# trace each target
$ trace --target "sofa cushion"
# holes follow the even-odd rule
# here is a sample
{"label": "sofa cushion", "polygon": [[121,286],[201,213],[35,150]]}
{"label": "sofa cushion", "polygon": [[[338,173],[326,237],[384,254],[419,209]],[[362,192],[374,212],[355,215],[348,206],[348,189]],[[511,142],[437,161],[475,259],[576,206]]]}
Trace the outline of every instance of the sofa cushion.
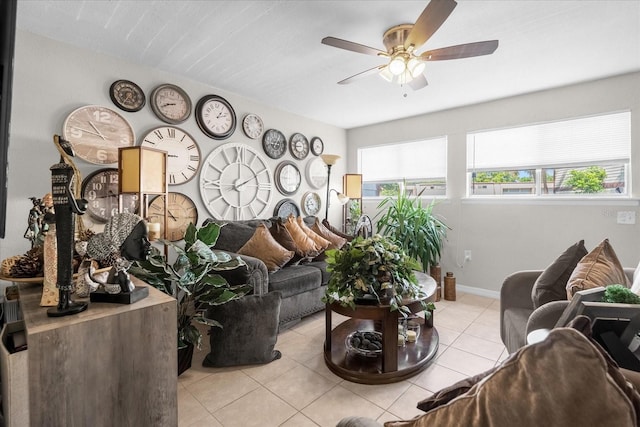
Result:
{"label": "sofa cushion", "polygon": [[217,249],[237,253],[242,246],[253,236],[257,226],[263,222],[262,220],[240,221],[226,221],[211,219],[207,219],[205,223],[213,222],[222,225],[219,236],[214,247]]}
{"label": "sofa cushion", "polygon": [[322,274],[318,268],[310,267],[302,264],[297,266],[290,266],[269,274],[269,292],[278,291],[282,294],[282,299],[304,292],[321,287]]}
{"label": "sofa cushion", "polygon": [[316,244],[322,251],[326,250],[330,246],[331,242],[318,234],[314,231],[308,226],[306,224],[302,217],[297,217],[296,219],[300,227]]}
{"label": "sofa cushion", "polygon": [[562,300],[567,299],[566,287],[569,279],[578,262],[588,253],[584,245],[584,240],[581,240],[568,248],[546,268],[538,278],[535,283],[532,290],[532,301],[535,309],[551,301]]}
{"label": "sofa cushion", "polygon": [[597,287],[605,287],[612,284],[621,284],[629,288],[629,281],[619,260],[608,240],[604,239],[599,245],[586,255],[582,259],[577,265],[570,277],[566,288],[568,299],[571,299],[576,292]]}
{"label": "sofa cushion", "polygon": [[561,328],[552,330],[547,338],[542,342],[524,347],[505,361],[496,369],[459,396],[411,420],[385,423],[385,427],[422,427],[464,425],[479,427],[488,426],[573,426],[586,425],[637,426],[637,416],[633,405],[638,393],[631,389],[632,400],[629,396],[629,388],[616,366],[610,363],[588,339],[574,328]]}
{"label": "sofa cushion", "polygon": [[260,224],[256,229],[251,239],[241,247],[237,254],[252,256],[259,259],[264,262],[269,272],[276,271],[281,268],[294,257],[294,252],[286,249],[276,241],[265,224]]}
{"label": "sofa cushion", "polygon": [[313,261],[303,264],[306,266],[315,268],[319,269],[322,275],[322,279],[321,281],[322,285],[326,285],[328,282],[330,278],[331,273],[327,271],[327,265],[326,261],[322,260],[318,260],[317,256]]}
{"label": "sofa cushion", "polygon": [[297,248],[296,253],[303,257],[310,257],[312,258],[318,255],[322,250],[316,244],[302,229],[298,224],[296,219],[292,214],[283,222],[286,228],[289,232],[295,243]]}
{"label": "sofa cushion", "polygon": [[326,239],[330,241],[330,246],[326,249],[341,249],[346,243],[348,240],[334,233],[325,227],[320,220],[316,218],[314,223],[310,228],[319,235]]}
{"label": "sofa cushion", "polygon": [[297,247],[291,235],[280,219],[272,221],[272,226],[268,229],[276,241],[286,249],[294,252],[294,257],[285,265],[298,265],[303,258],[297,251]]}

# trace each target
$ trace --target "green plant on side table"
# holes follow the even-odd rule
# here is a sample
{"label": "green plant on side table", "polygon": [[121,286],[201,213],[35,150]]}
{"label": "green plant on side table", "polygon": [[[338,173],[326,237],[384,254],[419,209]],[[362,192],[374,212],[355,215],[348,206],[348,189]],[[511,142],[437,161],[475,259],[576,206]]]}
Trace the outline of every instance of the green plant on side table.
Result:
{"label": "green plant on side table", "polygon": [[[410,313],[409,308],[403,305],[403,298],[417,299],[424,296],[414,272],[420,265],[405,253],[402,248],[384,236],[376,235],[368,238],[357,237],[340,249],[326,250],[327,269],[331,274],[323,300],[326,304],[336,302],[345,307],[355,308],[356,302],[368,299],[378,303],[388,303],[391,310],[399,310],[402,315],[406,317]],[[427,303],[422,303],[425,308]]]}
{"label": "green plant on side table", "polygon": [[246,264],[238,257],[233,257],[226,253],[212,249],[218,238],[221,226],[211,222],[200,229],[190,224],[185,235],[183,248],[169,241],[160,241],[174,249],[177,257],[173,263],[169,263],[162,252],[153,246],[149,260],[136,262],[129,271],[137,277],[160,290],[176,298],[177,304],[178,349],[193,345],[200,350],[203,336],[193,323],[195,321],[209,326],[222,327],[219,323],[204,316],[206,309],[209,305],[219,305],[241,297],[253,290],[250,285],[242,285],[232,286],[217,272],[233,270]]}
{"label": "green plant on side table", "polygon": [[618,284],[606,286],[602,300],[603,302],[612,303],[635,304],[640,304],[640,296],[636,295],[631,289],[627,288],[624,285]]}

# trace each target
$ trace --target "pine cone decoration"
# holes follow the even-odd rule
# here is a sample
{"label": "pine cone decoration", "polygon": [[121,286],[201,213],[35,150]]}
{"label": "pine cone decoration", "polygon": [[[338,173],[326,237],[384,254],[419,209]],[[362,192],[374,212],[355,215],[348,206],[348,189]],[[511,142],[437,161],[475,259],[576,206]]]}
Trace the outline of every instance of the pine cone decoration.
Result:
{"label": "pine cone decoration", "polygon": [[37,277],[43,275],[43,259],[42,248],[36,247],[28,251],[26,254],[19,258],[11,268],[10,272],[12,277],[20,278],[29,277]]}

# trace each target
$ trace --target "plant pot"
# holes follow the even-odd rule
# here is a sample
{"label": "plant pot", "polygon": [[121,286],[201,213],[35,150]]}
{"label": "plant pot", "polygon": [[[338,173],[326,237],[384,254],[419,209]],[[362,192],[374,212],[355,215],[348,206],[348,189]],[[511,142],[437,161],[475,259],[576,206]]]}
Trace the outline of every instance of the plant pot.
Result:
{"label": "plant pot", "polygon": [[194,349],[194,345],[189,343],[188,343],[186,347],[178,349],[178,376],[191,367],[192,360]]}
{"label": "plant pot", "polygon": [[433,328],[434,324],[434,311],[430,310],[428,310],[424,313],[430,313],[430,315],[428,319],[425,318],[425,326],[429,328]]}

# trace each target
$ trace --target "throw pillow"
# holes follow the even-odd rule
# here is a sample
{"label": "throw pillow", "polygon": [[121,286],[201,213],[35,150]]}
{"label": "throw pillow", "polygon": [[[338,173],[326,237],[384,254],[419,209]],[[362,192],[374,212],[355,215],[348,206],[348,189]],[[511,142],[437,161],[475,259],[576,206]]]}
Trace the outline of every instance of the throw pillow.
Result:
{"label": "throw pillow", "polygon": [[322,250],[316,244],[299,226],[296,219],[292,214],[285,220],[284,225],[296,244],[298,256],[299,255],[306,258],[312,258],[318,255]]}
{"label": "throw pillow", "polygon": [[326,249],[341,249],[346,243],[348,240],[334,233],[325,227],[320,221],[317,217],[315,221],[311,228],[313,231],[322,237],[330,241],[330,246]]}
{"label": "throw pillow", "polygon": [[640,263],[639,263],[633,274],[633,283],[631,289],[636,294],[640,295]]}
{"label": "throw pillow", "polygon": [[[634,404],[639,397],[636,392],[631,400],[625,390],[629,391],[624,378],[615,364],[611,364],[587,338],[575,329],[567,328],[553,329],[544,341],[523,347],[463,394],[411,420],[385,423],[385,427],[422,427],[462,425],[479,427],[490,426],[555,426],[602,425],[635,426],[637,421]],[[598,404],[581,404],[579,397],[588,390],[589,400]]]}
{"label": "throw pillow", "polygon": [[272,220],[272,224],[269,230],[272,235],[277,242],[286,249],[294,252],[294,257],[285,265],[295,265],[299,264],[303,257],[298,254],[298,249],[293,239],[280,218]]}
{"label": "throw pillow", "polygon": [[549,302],[559,300],[567,300],[566,286],[573,271],[578,263],[588,252],[584,245],[584,240],[581,240],[568,248],[543,271],[534,284],[532,291],[532,301],[535,309]]}
{"label": "throw pillow", "polygon": [[254,234],[248,242],[239,249],[238,254],[251,256],[262,260],[265,264],[269,272],[277,271],[293,258],[294,252],[286,249],[275,240],[267,228],[265,224],[260,224],[256,229]]}
{"label": "throw pillow", "polygon": [[281,300],[281,292],[274,291],[262,296],[250,295],[219,305],[209,307],[206,314],[206,318],[218,321],[223,327],[211,327],[209,332],[211,352],[203,359],[203,366],[208,367],[234,366],[252,364],[264,364],[280,358],[282,353],[274,349],[277,339]]}
{"label": "throw pillow", "polygon": [[629,283],[623,268],[608,240],[609,239],[605,239],[594,249],[582,258],[572,273],[567,284],[566,288],[568,299],[571,299],[576,292],[597,287],[605,287],[612,284],[621,284],[629,288]]}
{"label": "throw pillow", "polygon": [[316,244],[320,248],[322,252],[327,249],[331,243],[330,241],[315,233],[312,229],[307,226],[302,217],[297,217],[296,219],[300,227]]}

